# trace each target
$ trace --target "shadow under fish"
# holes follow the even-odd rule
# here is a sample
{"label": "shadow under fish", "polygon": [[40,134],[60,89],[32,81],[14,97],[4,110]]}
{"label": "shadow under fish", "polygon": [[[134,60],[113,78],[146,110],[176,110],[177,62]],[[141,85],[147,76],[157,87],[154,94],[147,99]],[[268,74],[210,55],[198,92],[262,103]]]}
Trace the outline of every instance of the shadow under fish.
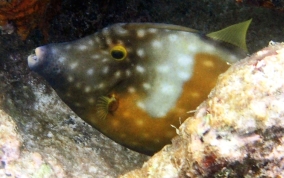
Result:
{"label": "shadow under fish", "polygon": [[156,152],[169,143],[176,134],[176,130],[172,126],[179,127],[180,123],[189,117],[188,111],[193,110],[206,98],[213,87],[219,75],[229,67],[228,63],[236,62],[241,58],[238,52],[233,52],[221,46],[218,41],[229,43],[246,50],[246,33],[251,20],[230,26],[222,30],[204,35],[195,30],[180,26],[166,24],[144,23],[134,23],[116,24],[105,28],[94,34],[72,42],[45,45],[35,49],[35,54],[28,56],[28,64],[31,70],[45,78],[61,98],[78,116],[115,141],[133,150],[150,155]]}

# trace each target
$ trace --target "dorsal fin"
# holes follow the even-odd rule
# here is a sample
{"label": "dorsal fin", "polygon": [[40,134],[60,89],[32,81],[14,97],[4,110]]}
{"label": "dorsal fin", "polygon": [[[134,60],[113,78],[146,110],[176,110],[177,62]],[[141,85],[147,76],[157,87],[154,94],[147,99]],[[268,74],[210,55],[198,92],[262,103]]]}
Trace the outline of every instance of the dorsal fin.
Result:
{"label": "dorsal fin", "polygon": [[[131,28],[148,29],[148,28],[163,29],[169,30],[182,31],[194,33],[199,33],[199,31],[194,29],[182,26],[169,24],[161,23],[125,23],[124,25]],[[121,24],[114,24],[117,25],[121,25],[124,23],[119,23]]]}
{"label": "dorsal fin", "polygon": [[247,51],[246,38],[246,34],[249,26],[252,20],[251,18],[250,20],[249,20],[236,24],[230,26],[215,32],[210,33],[205,36],[207,36],[213,39],[223,41],[232,44],[241,48]]}

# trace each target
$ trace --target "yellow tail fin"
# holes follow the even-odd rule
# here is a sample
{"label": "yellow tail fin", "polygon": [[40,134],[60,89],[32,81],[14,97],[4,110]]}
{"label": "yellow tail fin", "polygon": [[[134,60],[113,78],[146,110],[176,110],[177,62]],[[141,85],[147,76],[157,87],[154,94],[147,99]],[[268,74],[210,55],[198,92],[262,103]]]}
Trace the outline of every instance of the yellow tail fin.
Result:
{"label": "yellow tail fin", "polygon": [[232,44],[241,48],[247,51],[246,38],[247,31],[252,19],[236,24],[230,26],[215,32],[210,33],[205,36],[207,36],[213,39],[223,41]]}

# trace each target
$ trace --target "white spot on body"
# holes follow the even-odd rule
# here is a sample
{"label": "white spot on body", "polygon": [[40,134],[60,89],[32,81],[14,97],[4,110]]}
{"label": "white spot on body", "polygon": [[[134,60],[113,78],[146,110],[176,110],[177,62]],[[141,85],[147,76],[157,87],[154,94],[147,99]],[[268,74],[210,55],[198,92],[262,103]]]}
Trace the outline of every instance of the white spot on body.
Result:
{"label": "white spot on body", "polygon": [[78,48],[79,50],[83,51],[87,49],[88,47],[85,45],[79,45]]}
{"label": "white spot on body", "polygon": [[138,29],[137,32],[137,36],[140,38],[144,37],[146,33],[144,29]]}
{"label": "white spot on body", "polygon": [[87,70],[87,74],[89,75],[93,75],[94,71],[94,70],[95,69],[91,68]]}
{"label": "white spot on body", "polygon": [[136,91],[137,90],[133,87],[129,87],[128,90],[129,93],[135,93]]}
{"label": "white spot on body", "polygon": [[140,127],[144,125],[144,121],[142,119],[138,119],[134,122],[136,122],[136,125]]}
{"label": "white spot on body", "polygon": [[137,104],[138,107],[144,110],[145,110],[145,104],[140,101],[138,101]]}
{"label": "white spot on body", "polygon": [[106,41],[107,44],[110,45],[112,44],[112,42],[111,38],[107,38]]}
{"label": "white spot on body", "polygon": [[102,54],[109,55],[109,51],[107,50],[102,50],[100,51]]}
{"label": "white spot on body", "polygon": [[89,98],[88,101],[90,104],[94,104],[95,101],[94,98]]}
{"label": "white spot on body", "polygon": [[90,86],[86,86],[84,89],[85,94],[86,93],[89,93],[91,91],[91,87]]}
{"label": "white spot on body", "polygon": [[104,35],[109,35],[109,28],[107,27],[105,28],[103,28],[102,33]]}
{"label": "white spot on body", "polygon": [[125,72],[127,77],[131,76],[131,72],[128,68],[126,71],[127,72]]}
{"label": "white spot on body", "polygon": [[126,50],[129,54],[130,53],[134,50],[132,48],[128,47],[127,46]]}
{"label": "white spot on body", "polygon": [[121,40],[117,40],[117,44],[122,45],[123,47],[124,43],[122,40]]}
{"label": "white spot on body", "polygon": [[78,83],[75,84],[76,88],[80,88],[82,84],[78,82]]}
{"label": "white spot on body", "polygon": [[98,86],[99,89],[103,89],[105,86],[105,84],[104,83],[100,83]]}
{"label": "white spot on body", "polygon": [[69,81],[67,82],[71,82],[70,83],[74,81],[74,78],[72,76],[68,76],[67,80]]}
{"label": "white spot on body", "polygon": [[137,72],[142,73],[146,72],[145,71],[145,68],[139,65],[137,65],[136,68]]}
{"label": "white spot on body", "polygon": [[116,71],[115,73],[115,77],[118,78],[121,76],[121,71]]}
{"label": "white spot on body", "polygon": [[154,40],[152,42],[152,47],[159,48],[163,47],[162,46],[162,43],[160,41]]}
{"label": "white spot on body", "polygon": [[100,57],[100,55],[96,54],[94,55],[92,55],[91,58],[94,59],[99,59]]}
{"label": "white spot on body", "polygon": [[67,60],[66,59],[65,57],[61,57],[57,60],[61,63],[63,63]]}
{"label": "white spot on body", "polygon": [[125,29],[120,26],[116,26],[118,27],[114,28],[115,32],[121,35],[127,35],[128,34],[128,30]]}
{"label": "white spot on body", "polygon": [[107,66],[105,66],[102,71],[105,75],[106,74],[109,72],[109,67]]}
{"label": "white spot on body", "polygon": [[51,51],[52,54],[57,54],[58,52],[58,50],[54,48],[52,48]]}
{"label": "white spot on body", "polygon": [[92,46],[94,45],[94,41],[93,40],[89,40],[88,43],[91,47]]}
{"label": "white spot on body", "polygon": [[105,58],[101,61],[104,63],[108,61],[108,60],[109,59]]}
{"label": "white spot on body", "polygon": [[112,120],[111,123],[112,126],[115,127],[119,127],[120,123],[120,121],[116,120]]}
{"label": "white spot on body", "polygon": [[140,49],[142,48],[139,49],[138,48],[136,52],[139,57],[144,57],[145,56],[145,52],[144,49]]}
{"label": "white spot on body", "polygon": [[150,33],[156,33],[158,30],[154,28],[149,28],[148,31]]}
{"label": "white spot on body", "polygon": [[142,133],[142,137],[145,139],[149,138],[149,134],[147,133]]}
{"label": "white spot on body", "polygon": [[96,35],[95,40],[98,44],[99,43],[101,42],[99,37],[97,36]]}
{"label": "white spot on body", "polygon": [[81,104],[77,102],[76,101],[75,106],[80,107],[81,105]]}
{"label": "white spot on body", "polygon": [[215,63],[210,60],[204,60],[202,63],[203,65],[209,68],[213,68],[215,65],[213,64]]}
{"label": "white spot on body", "polygon": [[76,68],[78,66],[78,62],[74,62],[70,64],[70,69],[72,69],[72,70]]}
{"label": "white spot on body", "polygon": [[151,87],[152,86],[148,83],[143,83],[143,85],[142,85],[144,89],[149,90]]}
{"label": "white spot on body", "polygon": [[193,91],[189,94],[193,97],[196,98],[200,97],[200,93],[195,91]]}

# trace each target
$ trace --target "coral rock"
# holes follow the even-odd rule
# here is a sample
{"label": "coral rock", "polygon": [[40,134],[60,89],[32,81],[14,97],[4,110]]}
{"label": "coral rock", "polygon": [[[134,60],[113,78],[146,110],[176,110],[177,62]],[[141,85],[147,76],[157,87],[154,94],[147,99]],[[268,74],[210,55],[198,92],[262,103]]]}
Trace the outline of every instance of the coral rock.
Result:
{"label": "coral rock", "polygon": [[284,177],[284,87],[284,44],[275,43],[271,42],[269,46],[247,58],[240,61],[230,67],[224,74],[220,75],[216,86],[211,92],[207,100],[198,107],[193,117],[188,118],[180,127],[177,131],[179,135],[172,140],[172,144],[165,147],[148,161],[144,165],[142,169],[133,171],[120,177],[126,178],[131,177],[218,177]]}

